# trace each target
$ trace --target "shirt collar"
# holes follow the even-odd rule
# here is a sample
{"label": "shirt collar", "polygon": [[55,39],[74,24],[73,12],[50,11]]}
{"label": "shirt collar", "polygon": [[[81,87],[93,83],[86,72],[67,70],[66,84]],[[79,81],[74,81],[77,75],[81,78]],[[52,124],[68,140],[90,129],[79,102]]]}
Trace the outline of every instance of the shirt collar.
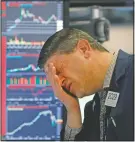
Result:
{"label": "shirt collar", "polygon": [[115,53],[114,52],[113,57],[110,64],[106,74],[105,77],[104,81],[103,88],[108,88],[110,85],[111,80],[114,69],[116,62],[118,54],[119,53]]}

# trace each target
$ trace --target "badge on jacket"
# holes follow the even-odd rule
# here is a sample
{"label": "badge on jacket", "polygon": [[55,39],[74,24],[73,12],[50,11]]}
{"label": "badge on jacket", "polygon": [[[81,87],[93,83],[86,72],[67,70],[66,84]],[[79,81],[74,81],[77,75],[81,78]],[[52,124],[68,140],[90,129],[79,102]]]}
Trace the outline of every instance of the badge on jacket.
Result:
{"label": "badge on jacket", "polygon": [[105,101],[105,105],[108,106],[112,107],[116,107],[119,96],[119,93],[118,92],[108,91],[107,96]]}

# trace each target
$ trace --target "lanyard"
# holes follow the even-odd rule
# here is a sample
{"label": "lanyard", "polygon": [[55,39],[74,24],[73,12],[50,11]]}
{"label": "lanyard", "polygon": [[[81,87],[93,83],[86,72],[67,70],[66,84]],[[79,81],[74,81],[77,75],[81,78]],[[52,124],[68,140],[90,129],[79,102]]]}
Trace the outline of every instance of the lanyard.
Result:
{"label": "lanyard", "polygon": [[[108,125],[108,121],[110,117],[110,115],[112,108],[111,106],[104,106],[106,107],[106,111],[104,119],[104,129],[103,136],[103,140],[108,140],[106,139],[107,137],[107,131]],[[117,85],[116,86],[115,74],[115,70],[114,70],[111,81],[109,88],[106,89],[106,93],[108,93],[108,91],[120,92],[119,91],[119,89]]]}

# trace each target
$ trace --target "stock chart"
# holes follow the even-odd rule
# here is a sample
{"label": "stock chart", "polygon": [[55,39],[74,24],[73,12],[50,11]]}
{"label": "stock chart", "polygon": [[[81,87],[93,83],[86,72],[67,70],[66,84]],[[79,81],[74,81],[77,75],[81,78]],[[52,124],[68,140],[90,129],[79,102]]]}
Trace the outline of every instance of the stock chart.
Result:
{"label": "stock chart", "polygon": [[48,81],[44,72],[37,67],[37,62],[40,51],[42,47],[45,42],[51,35],[57,31],[61,30],[63,27],[63,2],[61,1],[2,1],[1,18],[2,16],[2,50],[1,48],[2,56],[1,58],[2,62],[2,133],[3,139],[8,140],[60,140],[60,133],[63,121],[62,118],[62,105],[59,100],[55,96],[51,86]]}
{"label": "stock chart", "polygon": [[47,105],[35,106],[29,105],[31,106],[13,106],[13,105],[7,107],[8,115],[8,126],[7,139],[14,140],[14,139],[19,140],[23,140],[21,139],[28,140],[50,140],[51,137],[51,140],[55,140],[60,133],[62,121],[61,116],[61,106],[55,105],[50,105],[52,106]]}

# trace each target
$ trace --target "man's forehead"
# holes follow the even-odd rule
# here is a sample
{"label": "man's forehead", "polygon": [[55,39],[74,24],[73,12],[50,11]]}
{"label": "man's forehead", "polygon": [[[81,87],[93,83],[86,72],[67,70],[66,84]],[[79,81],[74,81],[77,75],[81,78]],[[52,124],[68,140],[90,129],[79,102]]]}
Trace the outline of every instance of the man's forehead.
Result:
{"label": "man's forehead", "polygon": [[63,63],[64,60],[60,57],[62,56],[53,55],[55,56],[50,57],[45,64],[44,68],[45,68],[49,65],[47,64],[53,63],[55,65],[53,66],[58,66]]}

